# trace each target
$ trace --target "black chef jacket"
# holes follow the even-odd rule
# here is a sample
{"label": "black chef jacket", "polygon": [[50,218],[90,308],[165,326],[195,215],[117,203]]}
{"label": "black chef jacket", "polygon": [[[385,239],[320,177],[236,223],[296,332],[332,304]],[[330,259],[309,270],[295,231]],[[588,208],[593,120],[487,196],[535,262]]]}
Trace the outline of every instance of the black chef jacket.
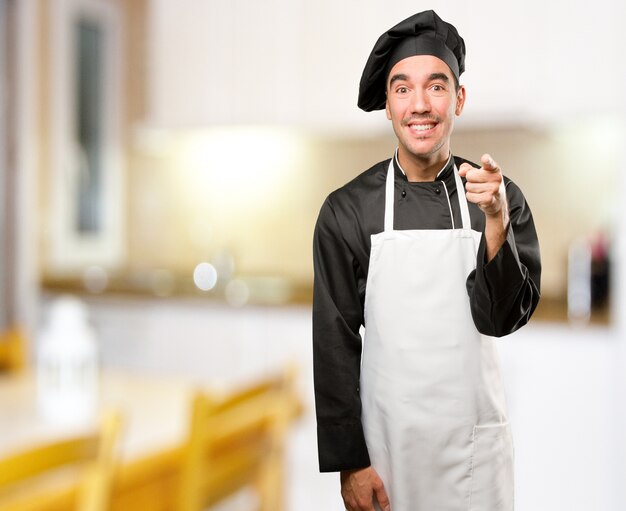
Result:
{"label": "black chef jacket", "polygon": [[[389,159],[377,164],[328,196],[321,209],[314,233],[314,264],[313,345],[315,390],[320,470],[324,472],[353,469],[369,466],[370,462],[362,428],[359,386],[362,340],[359,331],[364,321],[363,309],[369,262],[371,235],[384,231],[385,182]],[[482,334],[499,337],[513,332],[528,322],[538,302],[541,268],[538,241],[531,212],[521,191],[512,181],[505,177],[510,223],[505,243],[493,259],[486,264],[484,235],[479,246],[476,269],[467,277],[467,290],[475,326]],[[395,230],[452,228],[451,209],[456,227],[462,224],[454,173],[454,162],[458,168],[466,160],[452,157],[433,182],[409,182],[394,157],[395,180],[394,225]],[[484,233],[485,215],[476,204],[468,203],[472,229]],[[425,268],[424,271],[445,272],[447,268]]]}

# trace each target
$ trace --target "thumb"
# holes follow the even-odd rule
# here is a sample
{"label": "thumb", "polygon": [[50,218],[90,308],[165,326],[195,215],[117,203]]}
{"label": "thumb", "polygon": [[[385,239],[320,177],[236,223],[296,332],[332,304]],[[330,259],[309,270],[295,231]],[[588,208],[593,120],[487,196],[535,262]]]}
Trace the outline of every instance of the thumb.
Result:
{"label": "thumb", "polygon": [[458,172],[461,177],[465,177],[468,171],[471,170],[472,166],[471,165],[467,163],[464,163],[459,167]]}

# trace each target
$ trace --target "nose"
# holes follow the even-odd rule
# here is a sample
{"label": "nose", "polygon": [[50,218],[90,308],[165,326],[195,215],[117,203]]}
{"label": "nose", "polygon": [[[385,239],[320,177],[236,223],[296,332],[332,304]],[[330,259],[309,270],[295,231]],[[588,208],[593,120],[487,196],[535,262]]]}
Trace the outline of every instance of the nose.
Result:
{"label": "nose", "polygon": [[429,98],[428,94],[423,91],[419,90],[415,90],[412,95],[410,105],[412,115],[413,114],[421,114],[430,112],[431,110],[430,98]]}

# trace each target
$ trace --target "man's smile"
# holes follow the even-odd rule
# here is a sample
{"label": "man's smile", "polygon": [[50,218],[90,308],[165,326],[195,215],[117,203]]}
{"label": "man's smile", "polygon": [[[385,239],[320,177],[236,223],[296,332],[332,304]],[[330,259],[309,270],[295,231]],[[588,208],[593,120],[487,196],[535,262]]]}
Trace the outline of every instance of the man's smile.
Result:
{"label": "man's smile", "polygon": [[415,133],[419,133],[421,136],[429,134],[437,127],[438,123],[436,120],[430,120],[432,119],[424,120],[409,119],[403,121],[404,126],[408,128]]}

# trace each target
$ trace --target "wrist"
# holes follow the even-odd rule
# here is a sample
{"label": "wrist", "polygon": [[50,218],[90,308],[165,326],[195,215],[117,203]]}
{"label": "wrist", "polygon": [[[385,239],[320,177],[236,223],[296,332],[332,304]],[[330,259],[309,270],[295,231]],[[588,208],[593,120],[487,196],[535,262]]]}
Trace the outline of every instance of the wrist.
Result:
{"label": "wrist", "polygon": [[497,212],[490,213],[485,212],[486,223],[491,225],[491,227],[500,227],[504,230],[508,229],[509,219],[508,207],[507,207],[506,202]]}
{"label": "wrist", "polygon": [[490,262],[496,255],[506,240],[509,226],[509,217],[507,208],[502,208],[500,211],[492,215],[486,215],[485,232],[485,239],[486,243],[485,258],[486,263]]}

